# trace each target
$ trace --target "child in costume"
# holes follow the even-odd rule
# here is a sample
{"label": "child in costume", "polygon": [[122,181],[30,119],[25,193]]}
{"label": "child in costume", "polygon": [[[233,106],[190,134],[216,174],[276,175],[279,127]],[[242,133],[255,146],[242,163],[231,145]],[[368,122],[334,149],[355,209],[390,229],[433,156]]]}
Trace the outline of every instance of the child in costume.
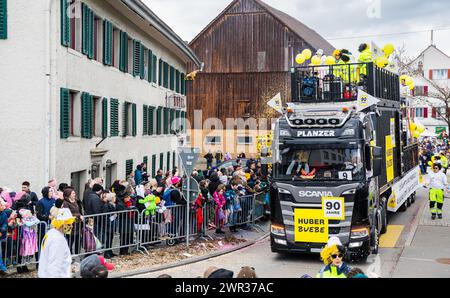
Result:
{"label": "child in costume", "polygon": [[343,260],[345,255],[345,249],[338,237],[331,237],[328,241],[327,245],[323,249],[320,254],[321,258],[325,265],[316,276],[318,278],[346,278],[351,269]]}
{"label": "child in costume", "polygon": [[30,210],[26,209],[20,209],[19,213],[21,217],[21,235],[20,250],[19,254],[23,257],[32,256],[38,251],[38,244],[36,228],[40,221],[32,214]]}

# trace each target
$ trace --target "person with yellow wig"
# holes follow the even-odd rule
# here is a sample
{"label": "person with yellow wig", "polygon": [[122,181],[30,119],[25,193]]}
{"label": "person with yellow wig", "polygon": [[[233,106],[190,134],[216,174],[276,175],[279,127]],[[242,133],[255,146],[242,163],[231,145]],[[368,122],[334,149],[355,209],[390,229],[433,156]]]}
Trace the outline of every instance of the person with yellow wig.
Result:
{"label": "person with yellow wig", "polygon": [[71,261],[72,263],[71,253],[65,235],[70,235],[76,218],[72,216],[70,209],[65,208],[61,208],[51,223],[52,229],[47,232],[44,237],[41,246],[41,251],[39,260],[38,277],[41,278],[71,278]]}
{"label": "person with yellow wig", "polygon": [[316,278],[346,278],[351,269],[343,260],[345,255],[345,248],[337,237],[331,237],[326,245],[323,249],[320,254],[321,258],[325,265],[316,276]]}

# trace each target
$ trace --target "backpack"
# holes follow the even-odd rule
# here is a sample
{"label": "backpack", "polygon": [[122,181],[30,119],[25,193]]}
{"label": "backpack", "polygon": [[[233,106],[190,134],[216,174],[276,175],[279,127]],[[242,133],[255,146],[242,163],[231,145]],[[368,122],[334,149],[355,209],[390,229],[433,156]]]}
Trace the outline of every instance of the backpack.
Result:
{"label": "backpack", "polygon": [[163,199],[165,202],[165,206],[167,207],[176,205],[171,199],[171,192],[175,189],[171,188],[170,188],[165,190],[163,195]]}

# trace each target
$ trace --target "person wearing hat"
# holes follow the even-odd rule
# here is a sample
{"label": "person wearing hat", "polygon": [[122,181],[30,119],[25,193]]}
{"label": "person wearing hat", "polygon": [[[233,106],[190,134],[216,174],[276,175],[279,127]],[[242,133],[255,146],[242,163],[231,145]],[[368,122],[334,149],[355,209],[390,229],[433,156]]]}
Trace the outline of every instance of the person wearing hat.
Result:
{"label": "person wearing hat", "polygon": [[100,255],[94,254],[83,259],[80,264],[80,272],[81,278],[108,278],[108,271],[112,271],[116,267],[111,263],[107,263],[104,257]]}
{"label": "person wearing hat", "polygon": [[370,44],[364,43],[359,46],[358,50],[360,53],[360,55],[358,59],[358,63],[363,63],[365,64],[358,65],[359,75],[360,76],[362,75],[367,76],[367,65],[364,63],[368,63],[373,62],[373,57],[372,52],[370,48]]}
{"label": "person wearing hat", "polygon": [[323,248],[320,254],[321,258],[325,265],[316,276],[318,278],[346,278],[351,269],[343,260],[345,255],[345,249],[338,237],[331,237],[328,241],[327,245]]}
{"label": "person wearing hat", "polygon": [[39,259],[38,278],[71,278],[71,265],[72,259],[69,247],[64,234],[71,234],[72,226],[76,219],[72,214],[68,208],[60,208],[56,217],[56,218],[51,221],[52,229],[47,232],[44,237],[41,246],[41,251]]}

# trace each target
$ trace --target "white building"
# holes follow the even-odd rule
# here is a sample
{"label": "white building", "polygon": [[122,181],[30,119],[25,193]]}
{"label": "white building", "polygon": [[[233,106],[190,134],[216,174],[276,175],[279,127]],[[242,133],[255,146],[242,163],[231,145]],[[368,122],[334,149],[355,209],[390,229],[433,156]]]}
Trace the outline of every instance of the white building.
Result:
{"label": "white building", "polygon": [[414,117],[415,121],[422,123],[430,132],[438,133],[444,129],[448,132],[448,126],[446,122],[439,119],[439,113],[445,114],[445,104],[440,100],[432,96],[438,92],[432,83],[442,87],[450,87],[450,57],[440,50],[435,45],[431,45],[426,49],[415,59],[411,63],[411,67],[420,71],[421,75],[414,77],[415,87],[412,98],[410,99],[411,107],[410,113]]}
{"label": "white building", "polygon": [[[71,184],[80,190],[88,178],[98,176],[106,178],[107,186],[116,179],[122,179],[141,162],[146,161],[151,174],[159,168],[170,169],[178,162],[174,156],[185,128],[180,125],[185,117],[185,77],[187,61],[200,66],[199,60],[184,41],[139,0],[0,0],[0,133],[3,143],[0,149],[0,185],[19,189],[22,181],[29,180],[34,190],[38,191],[52,178]],[[172,122],[179,125],[168,128]]]}

